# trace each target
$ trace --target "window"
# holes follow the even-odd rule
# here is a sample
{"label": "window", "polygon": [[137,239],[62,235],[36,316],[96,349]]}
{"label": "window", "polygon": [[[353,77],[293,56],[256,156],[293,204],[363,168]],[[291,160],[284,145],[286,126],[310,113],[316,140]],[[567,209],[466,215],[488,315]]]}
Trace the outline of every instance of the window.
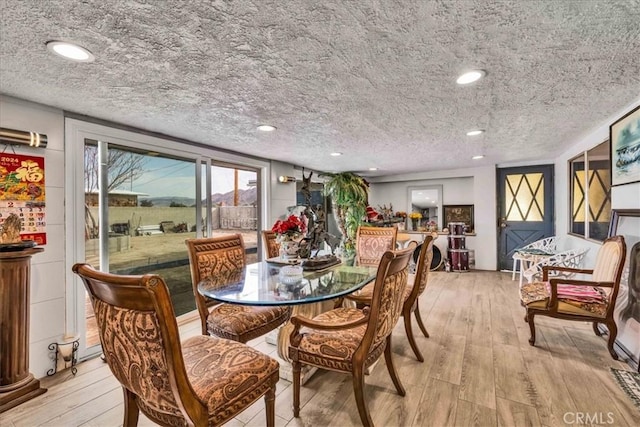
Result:
{"label": "window", "polygon": [[606,240],[611,213],[611,194],[609,141],[606,141],[570,160],[570,198],[571,202],[570,233],[579,236],[600,241]]}

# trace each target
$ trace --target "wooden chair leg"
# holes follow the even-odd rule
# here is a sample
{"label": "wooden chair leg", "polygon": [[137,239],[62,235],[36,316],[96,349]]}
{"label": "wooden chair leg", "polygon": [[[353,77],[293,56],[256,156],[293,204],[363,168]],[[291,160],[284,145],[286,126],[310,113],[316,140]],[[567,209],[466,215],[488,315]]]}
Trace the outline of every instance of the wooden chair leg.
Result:
{"label": "wooden chair leg", "polygon": [[535,313],[532,311],[527,310],[526,320],[529,325],[530,333],[531,335],[529,340],[528,341],[531,346],[535,346],[535,337],[536,339],[535,330],[534,319]]}
{"label": "wooden chair leg", "polygon": [[418,347],[413,334],[412,329],[410,312],[408,313],[404,313],[403,316],[405,331],[410,345],[418,361],[423,362],[425,361]]}
{"label": "wooden chair leg", "polygon": [[362,366],[355,366],[353,373],[353,379],[354,393],[357,406],[360,418],[362,423],[364,427],[373,427],[373,422],[369,413],[364,396],[364,370]]}
{"label": "wooden chair leg", "polygon": [[301,363],[297,361],[292,361],[293,383],[293,411],[294,417],[299,417],[300,403],[300,391],[301,383],[300,385],[301,379],[300,380],[301,372]]}
{"label": "wooden chair leg", "polygon": [[389,335],[386,340],[386,347],[384,353],[386,366],[389,373],[399,395],[404,396],[406,395],[405,389],[401,383],[393,364],[391,346],[391,335]]}
{"label": "wooden chair leg", "polygon": [[138,425],[139,409],[136,400],[136,396],[134,394],[124,387],[122,387],[124,396],[124,416],[123,427],[134,427]]}
{"label": "wooden chair leg", "polygon": [[265,402],[266,418],[266,423],[267,427],[275,427],[275,385],[268,390],[264,397]]}
{"label": "wooden chair leg", "polygon": [[593,330],[596,336],[601,336],[602,334],[598,327],[598,322],[593,322],[592,326],[593,328]]}
{"label": "wooden chair leg", "polygon": [[614,360],[618,360],[618,356],[614,349],[614,345],[617,335],[617,327],[615,323],[611,318],[605,323],[609,331],[609,336],[607,345],[610,354]]}
{"label": "wooden chair leg", "polygon": [[423,334],[426,338],[429,338],[430,336],[422,321],[420,312],[419,307],[419,302],[420,301],[416,300],[416,306],[414,312],[415,317],[418,324]]}

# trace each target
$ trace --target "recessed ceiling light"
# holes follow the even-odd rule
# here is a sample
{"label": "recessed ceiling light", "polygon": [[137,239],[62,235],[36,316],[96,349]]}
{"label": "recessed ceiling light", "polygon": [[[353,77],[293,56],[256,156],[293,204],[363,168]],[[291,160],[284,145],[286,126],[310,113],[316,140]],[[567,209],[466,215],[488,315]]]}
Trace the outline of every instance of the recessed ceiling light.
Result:
{"label": "recessed ceiling light", "polygon": [[375,167],[371,167],[370,166],[369,171],[376,171],[379,169]]}
{"label": "recessed ceiling light", "polygon": [[485,157],[484,155],[476,155],[472,157],[473,160],[477,160],[481,159]]}
{"label": "recessed ceiling light", "polygon": [[91,52],[80,46],[71,43],[59,41],[50,41],[46,43],[47,49],[51,52],[64,58],[79,62],[92,62],[95,58]]}
{"label": "recessed ceiling light", "polygon": [[259,130],[265,132],[270,132],[276,130],[276,127],[271,125],[269,125],[263,124],[265,125],[260,125],[256,128]]}
{"label": "recessed ceiling light", "polygon": [[472,83],[482,78],[486,74],[485,71],[481,70],[473,70],[460,75],[456,81],[456,83],[460,85],[464,85]]}
{"label": "recessed ceiling light", "polygon": [[467,136],[476,136],[481,134],[484,133],[484,130],[478,129],[476,130],[472,130],[466,133]]}
{"label": "recessed ceiling light", "polygon": [[335,157],[340,156],[343,154],[340,152],[333,152],[331,153],[330,154],[330,155]]}

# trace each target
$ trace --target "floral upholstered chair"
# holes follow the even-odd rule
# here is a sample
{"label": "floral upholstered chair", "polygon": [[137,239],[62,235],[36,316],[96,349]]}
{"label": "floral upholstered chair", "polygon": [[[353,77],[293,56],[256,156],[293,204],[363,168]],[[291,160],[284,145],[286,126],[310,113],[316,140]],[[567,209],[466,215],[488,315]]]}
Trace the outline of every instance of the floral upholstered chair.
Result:
{"label": "floral upholstered chair", "polygon": [[365,266],[377,266],[379,263],[383,254],[387,251],[396,249],[397,227],[377,227],[359,226],[357,230],[356,239],[356,257],[355,259],[356,265]]}
{"label": "floral upholstered chair", "polygon": [[273,427],[275,420],[275,391],[279,376],[279,365],[275,360],[244,344],[220,338],[199,335],[180,342],[178,329],[167,286],[161,277],[156,275],[132,276],[119,276],[97,271],[87,264],[75,264],[72,271],[82,278],[93,306],[105,360],[113,374],[121,384],[124,394],[124,426],[137,426],[140,411],[156,424],[167,426],[187,425],[196,426],[215,426],[225,423],[264,396],[266,408],[266,424]]}
{"label": "floral upholstered chair", "polygon": [[[209,238],[189,239],[185,241],[188,248],[193,291],[200,316],[203,335],[213,335],[245,343],[273,330],[289,319],[291,308],[283,306],[248,306],[215,302],[205,297],[198,292],[198,284],[203,280],[220,275],[230,277],[242,273],[246,263],[246,258],[243,240],[241,234],[234,234]],[[217,284],[222,286],[230,283]]]}
{"label": "floral upholstered chair", "polygon": [[[623,236],[617,236],[606,239],[603,243],[598,252],[594,269],[579,269],[557,266],[544,266],[542,281],[525,284],[520,288],[520,294],[521,304],[526,308],[526,315],[525,319],[529,324],[531,336],[528,343],[535,346],[535,330],[534,319],[536,315],[543,315],[568,320],[593,322],[593,331],[599,336],[598,324],[603,322],[609,330],[608,349],[613,359],[619,359],[613,347],[617,334],[617,329],[613,316],[626,254],[626,247]],[[587,274],[591,275],[591,280],[580,280],[562,277],[549,278],[549,271],[558,270],[565,273],[576,273]]]}
{"label": "floral upholstered chair", "polygon": [[[430,337],[421,318],[419,308],[419,298],[426,288],[433,254],[433,236],[429,235],[425,239],[421,246],[418,258],[415,275],[410,275],[407,286],[404,293],[404,300],[402,313],[406,334],[412,349],[416,357],[422,363],[424,359],[416,343],[412,328],[411,314],[414,313],[417,323],[425,337]],[[363,307],[371,304],[374,288],[374,284],[368,284],[360,290],[345,297],[347,300],[354,301],[358,307]]]}
{"label": "floral upholstered chair", "polygon": [[268,230],[263,230],[262,235],[264,248],[265,258],[274,258],[280,256],[280,245],[277,241],[277,235],[274,231]]}
{"label": "floral upholstered chair", "polygon": [[401,396],[405,396],[405,391],[398,377],[392,362],[391,341],[391,334],[402,312],[403,297],[408,277],[408,266],[413,250],[411,248],[395,252],[389,251],[382,256],[377,272],[371,305],[365,309],[351,308],[337,308],[321,314],[311,319],[296,315],[291,318],[293,329],[288,353],[293,365],[293,402],[294,416],[299,418],[300,406],[300,378],[302,364],[340,372],[351,373],[353,377],[354,393],[361,421],[366,426],[373,425],[364,397],[364,371],[384,353],[387,368],[396,389]]}

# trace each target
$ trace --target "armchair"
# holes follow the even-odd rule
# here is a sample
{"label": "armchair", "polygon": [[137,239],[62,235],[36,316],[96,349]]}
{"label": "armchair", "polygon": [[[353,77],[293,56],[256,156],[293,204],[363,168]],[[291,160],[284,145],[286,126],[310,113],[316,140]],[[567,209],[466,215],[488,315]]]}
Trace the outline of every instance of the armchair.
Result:
{"label": "armchair", "polygon": [[356,265],[369,266],[377,266],[385,252],[391,250],[395,250],[398,231],[396,227],[379,227],[359,226],[356,235]]}
{"label": "armchair", "polygon": [[264,395],[267,427],[275,424],[275,390],[279,377],[279,365],[275,360],[244,344],[216,337],[196,336],[180,342],[177,323],[165,281],[158,275],[120,276],[97,271],[87,264],[74,264],[73,270],[83,281],[94,309],[105,360],[113,374],[121,384],[124,395],[124,427],[137,426],[140,411],[156,424],[167,426],[186,425],[195,426],[220,425],[230,420]]}
{"label": "armchair", "polygon": [[[592,322],[594,332],[599,336],[598,323],[604,323],[609,330],[608,350],[613,359],[619,359],[613,347],[617,334],[617,328],[613,316],[626,254],[626,248],[623,236],[615,236],[605,240],[598,252],[594,269],[580,269],[558,266],[544,266],[542,281],[523,285],[520,289],[521,304],[526,308],[526,315],[525,319],[529,325],[531,336],[529,340],[530,345],[535,345],[535,330],[534,319],[536,315],[543,315],[568,320]],[[591,275],[591,280],[581,280],[558,277],[549,278],[549,272],[553,270],[572,274],[579,273]]]}
{"label": "armchair", "polygon": [[198,284],[215,272],[227,272],[232,275],[245,267],[246,263],[244,245],[241,234],[235,234],[206,238],[187,239],[185,243],[188,249],[193,292],[200,317],[202,335],[213,335],[244,343],[268,333],[287,321],[290,315],[290,308],[283,306],[249,306],[221,303],[209,299],[200,294],[198,290]]}
{"label": "armchair", "polygon": [[[410,345],[418,361],[423,362],[424,359],[418,347],[413,334],[411,315],[413,313],[420,329],[426,338],[430,337],[423,323],[419,309],[419,298],[426,288],[431,263],[433,256],[433,236],[428,235],[422,243],[417,260],[415,275],[410,275],[407,286],[404,293],[404,299],[402,313],[406,334]],[[357,306],[361,308],[371,304],[374,289],[374,285],[370,283],[358,291],[346,296],[345,299],[355,302]]]}
{"label": "armchair", "polygon": [[277,236],[275,232],[268,230],[263,230],[262,235],[264,248],[264,252],[267,258],[274,258],[280,256],[280,245],[277,240]]}
{"label": "armchair", "polygon": [[387,369],[398,393],[404,397],[405,392],[393,365],[391,347],[391,334],[401,314],[404,289],[407,283],[409,259],[414,251],[410,248],[396,252],[388,251],[382,256],[377,272],[371,305],[363,310],[356,308],[338,308],[321,314],[311,319],[300,316],[293,316],[290,321],[294,327],[289,348],[289,354],[293,367],[293,411],[295,417],[299,417],[300,407],[300,377],[302,364],[340,372],[351,373],[356,403],[362,423],[366,426],[373,426],[364,395],[364,370],[372,364],[384,353]]}

